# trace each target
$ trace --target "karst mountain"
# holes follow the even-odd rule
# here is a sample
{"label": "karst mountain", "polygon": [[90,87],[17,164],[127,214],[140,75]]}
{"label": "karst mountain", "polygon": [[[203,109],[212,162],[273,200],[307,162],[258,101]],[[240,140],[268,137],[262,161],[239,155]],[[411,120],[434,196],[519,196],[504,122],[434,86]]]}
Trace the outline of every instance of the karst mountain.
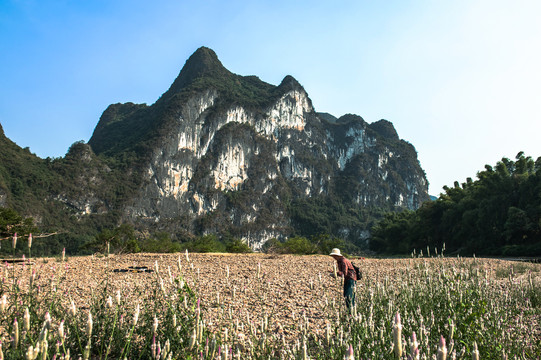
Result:
{"label": "karst mountain", "polygon": [[197,235],[214,234],[244,239],[254,249],[259,249],[269,239],[300,235],[331,234],[362,245],[374,220],[385,210],[417,209],[428,197],[428,183],[413,145],[399,137],[391,122],[382,120],[369,124],[360,116],[349,114],[338,117],[317,111],[302,85],[288,74],[278,86],[269,84],[256,77],[233,74],[224,67],[212,49],[201,47],[191,55],[168,90],[152,105],[128,103],[110,105],[103,113],[89,141],[73,143],[65,157],[58,159],[41,159],[13,143],[0,132],[0,205],[14,208],[27,216],[32,216],[42,228],[65,232],[65,240],[77,247],[100,229],[129,223],[141,233],[166,232],[177,242]]}

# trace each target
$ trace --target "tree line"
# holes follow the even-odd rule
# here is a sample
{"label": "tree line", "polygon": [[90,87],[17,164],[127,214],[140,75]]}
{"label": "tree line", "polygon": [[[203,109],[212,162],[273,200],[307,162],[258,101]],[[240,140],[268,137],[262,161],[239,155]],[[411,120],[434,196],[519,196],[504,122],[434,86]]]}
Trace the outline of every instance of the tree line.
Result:
{"label": "tree line", "polygon": [[[252,249],[245,241],[229,234],[208,234],[180,240],[172,239],[167,232],[158,232],[152,235],[139,233],[131,224],[123,224],[112,229],[104,229],[75,249],[68,249],[68,255],[84,254],[118,254],[143,252],[158,253],[172,253],[184,251],[203,253],[251,253]],[[18,214],[15,210],[7,208],[0,208],[0,255],[22,257],[59,255],[67,249],[60,250],[56,247],[57,253],[51,252],[51,245],[59,241],[47,235],[59,236],[63,234],[42,234],[35,224],[33,218],[25,218]],[[280,240],[272,238],[263,245],[262,251],[266,253],[279,254],[329,254],[334,247],[342,248],[344,253],[357,253],[359,249],[354,245],[340,238],[325,234],[321,234],[308,237],[296,236]],[[34,233],[34,242],[30,239]],[[18,240],[13,241],[16,236]]]}
{"label": "tree line", "polygon": [[425,249],[444,249],[448,254],[506,256],[541,256],[541,157],[534,160],[520,151],[514,161],[504,157],[494,166],[486,165],[483,171],[478,172],[476,181],[469,178],[462,184],[455,182],[453,187],[443,187],[444,192],[434,201],[425,202],[418,210],[387,213],[382,220],[371,229],[370,249],[382,253],[404,254]]}

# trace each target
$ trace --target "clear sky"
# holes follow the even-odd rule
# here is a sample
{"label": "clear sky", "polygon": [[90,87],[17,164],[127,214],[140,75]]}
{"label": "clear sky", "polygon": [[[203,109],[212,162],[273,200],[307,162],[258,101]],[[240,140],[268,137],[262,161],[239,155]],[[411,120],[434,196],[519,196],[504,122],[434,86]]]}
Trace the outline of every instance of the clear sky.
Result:
{"label": "clear sky", "polygon": [[256,75],[266,82],[278,84],[285,75],[291,74],[305,87],[317,110],[338,116],[348,113],[358,114],[370,123],[383,118],[393,122],[401,138],[413,144],[430,183],[430,194],[438,195],[443,187],[476,175],[487,164],[494,164],[503,157],[513,158],[520,150],[536,159],[541,153],[541,0],[374,1],[370,0],[318,1],[118,0],[0,0],[0,121],[8,138],[43,158],[64,156],[71,143],[81,140],[88,141],[102,113],[109,104],[118,102],[153,103],[172,83],[188,57],[201,45],[214,49],[226,68],[241,75]]}

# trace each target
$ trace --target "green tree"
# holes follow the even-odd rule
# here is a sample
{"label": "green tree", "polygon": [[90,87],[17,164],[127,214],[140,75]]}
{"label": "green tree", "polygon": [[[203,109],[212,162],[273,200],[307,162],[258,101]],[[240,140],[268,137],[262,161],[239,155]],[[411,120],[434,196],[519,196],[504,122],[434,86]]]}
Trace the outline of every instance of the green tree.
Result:
{"label": "green tree", "polygon": [[26,238],[32,233],[35,235],[39,232],[38,228],[35,226],[33,218],[25,218],[16,211],[10,208],[0,208],[0,252],[4,254],[13,254],[13,250],[11,240],[16,232],[20,240],[17,243],[17,247],[15,250],[16,255],[21,255],[27,251],[27,245],[26,241],[20,241]]}
{"label": "green tree", "polygon": [[526,211],[513,206],[508,208],[507,220],[504,225],[504,232],[507,244],[514,244],[519,245],[525,243],[527,239],[531,234],[532,230],[534,229],[534,225],[527,215]]}
{"label": "green tree", "polygon": [[159,232],[149,238],[145,239],[139,241],[140,248],[142,252],[161,253],[171,253],[180,252],[182,249],[182,245],[178,242],[173,242],[168,232]]}
{"label": "green tree", "polygon": [[238,238],[232,238],[225,243],[226,247],[226,251],[229,253],[251,253],[252,249],[250,248],[246,242]]}
{"label": "green tree", "polygon": [[314,254],[318,252],[318,248],[311,241],[304,237],[294,237],[286,240],[283,244],[282,250],[286,253],[293,254]]}
{"label": "green tree", "polygon": [[226,246],[220,241],[216,235],[212,234],[208,234],[200,237],[194,240],[182,244],[182,248],[188,250],[192,252],[204,253],[215,252],[226,252]]}
{"label": "green tree", "polygon": [[110,252],[119,254],[124,253],[130,253],[139,252],[140,248],[137,240],[133,226],[129,224],[123,224],[112,230],[106,229],[101,232],[90,242],[85,244],[84,248],[93,251],[98,251],[104,253]]}
{"label": "green tree", "polygon": [[263,252],[273,254],[279,254],[283,252],[283,245],[281,241],[275,238],[271,238],[264,243],[262,248]]}
{"label": "green tree", "polygon": [[319,253],[324,254],[330,254],[333,248],[340,248],[343,252],[347,246],[345,241],[343,239],[327,234],[319,234],[311,238],[311,242],[317,247]]}

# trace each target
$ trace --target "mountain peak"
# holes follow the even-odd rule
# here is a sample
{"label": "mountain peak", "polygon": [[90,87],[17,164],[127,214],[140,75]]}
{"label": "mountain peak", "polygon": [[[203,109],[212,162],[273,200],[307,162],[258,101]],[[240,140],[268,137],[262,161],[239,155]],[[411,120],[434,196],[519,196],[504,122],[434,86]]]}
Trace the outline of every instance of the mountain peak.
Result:
{"label": "mountain peak", "polygon": [[225,69],[219,60],[216,54],[212,49],[205,47],[200,47],[189,57],[184,66],[182,70],[189,72],[199,72],[212,71],[217,69],[221,70]]}
{"label": "mountain peak", "polygon": [[304,92],[304,89],[300,83],[292,76],[290,75],[286,75],[278,87],[280,89],[283,91],[296,90],[300,90],[301,88]]}
{"label": "mountain peak", "polygon": [[209,77],[218,78],[231,73],[223,66],[215,52],[211,49],[206,47],[200,47],[190,56],[184,65],[179,74],[169,89],[164,95],[167,97],[171,96],[179,92],[191,84],[196,80],[200,78]]}

